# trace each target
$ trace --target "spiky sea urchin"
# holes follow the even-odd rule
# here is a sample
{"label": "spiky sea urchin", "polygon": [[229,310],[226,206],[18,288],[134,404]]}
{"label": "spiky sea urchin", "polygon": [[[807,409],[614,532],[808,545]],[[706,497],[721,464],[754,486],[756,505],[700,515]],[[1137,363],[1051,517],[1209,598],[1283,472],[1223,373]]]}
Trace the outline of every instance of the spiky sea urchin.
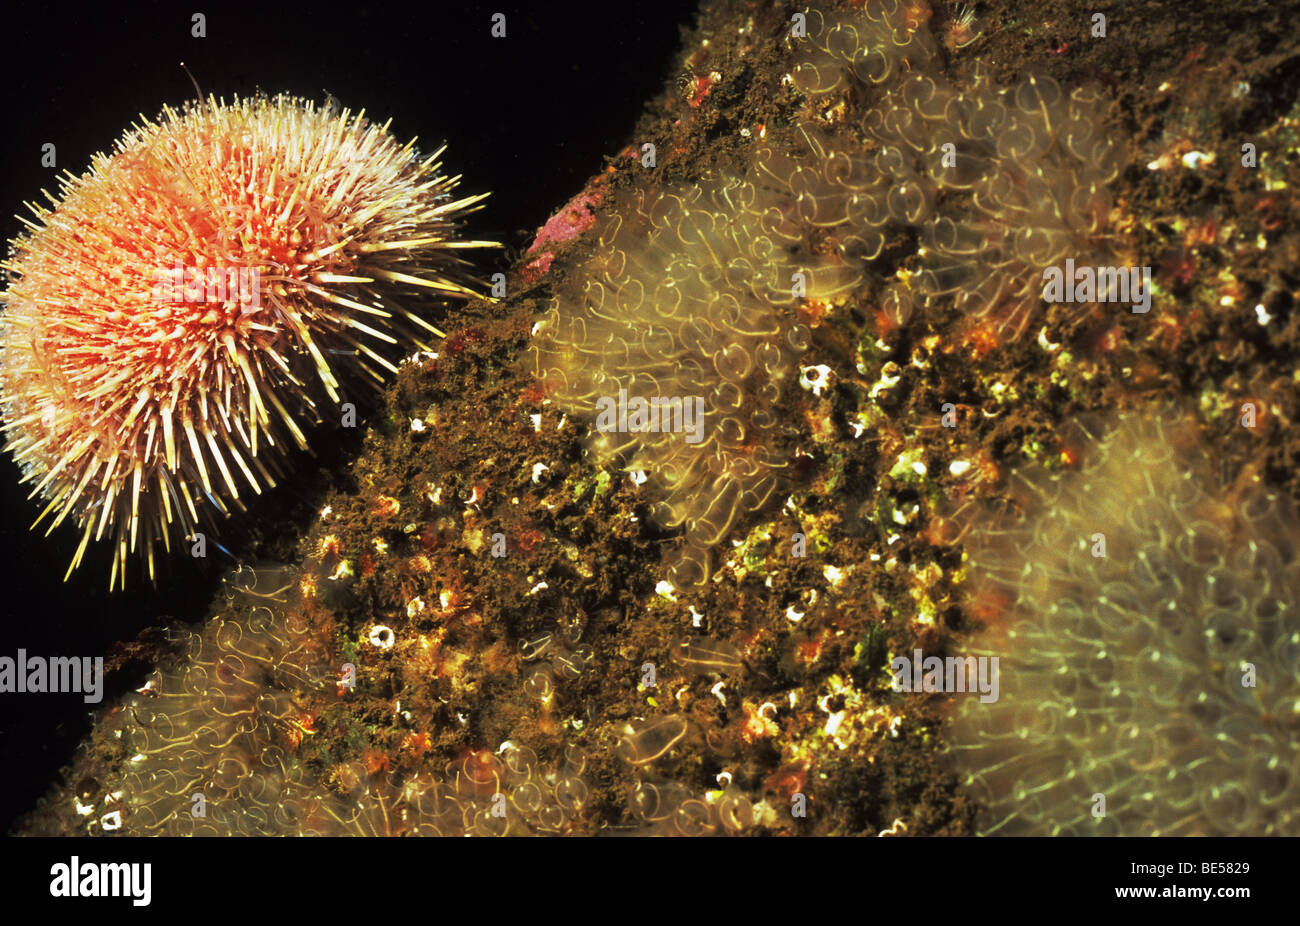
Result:
{"label": "spiky sea urchin", "polygon": [[392,347],[428,349],[420,338],[441,333],[404,301],[421,293],[454,298],[474,296],[459,249],[492,246],[493,242],[456,240],[458,221],[488,194],[452,199],[460,178],[440,173],[442,148],[425,158],[359,113],[283,96],[194,104],[136,124],[80,178],[65,173],[51,210],[29,203],[38,221],[11,244],[4,315],[0,317],[0,408],[7,447],[47,504],[37,523],[53,514],[49,530],[71,517],[82,535],[68,574],[81,562],[90,539],[112,536],[115,548],[110,587],[123,579],[128,556],[141,542],[153,577],[155,544],[190,535],[199,523],[240,507],[240,477],[255,494],[274,484],[290,442],[305,448],[304,426],[317,420],[320,397],[340,403],[340,385],[350,376],[382,381],[382,371],[394,372]]}

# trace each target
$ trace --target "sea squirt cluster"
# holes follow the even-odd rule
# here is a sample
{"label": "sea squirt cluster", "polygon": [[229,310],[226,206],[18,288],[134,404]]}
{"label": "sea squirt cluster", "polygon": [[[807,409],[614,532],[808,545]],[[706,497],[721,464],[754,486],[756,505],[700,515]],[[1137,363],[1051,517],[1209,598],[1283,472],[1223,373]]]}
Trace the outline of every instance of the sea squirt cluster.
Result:
{"label": "sea squirt cluster", "polygon": [[953,761],[976,796],[988,806],[980,830],[999,834],[1222,835],[1300,835],[1300,534],[1291,502],[1253,482],[1242,488],[1225,484],[1197,443],[1195,419],[1171,409],[1127,413],[1099,440],[1082,430],[1090,451],[1077,471],[1064,474],[1030,470],[1014,475],[1013,490],[1027,505],[1017,517],[981,514],[968,546],[972,602],[991,619],[970,653],[1001,658],[1001,698],[992,704],[963,700],[947,734]]}
{"label": "sea squirt cluster", "polygon": [[[304,758],[303,741],[319,734],[321,710],[341,694],[341,667],[330,667],[319,612],[305,607],[296,590],[303,576],[298,570],[272,565],[241,568],[227,579],[226,603],[201,631],[174,630],[181,649],[174,665],[156,670],[142,687],[109,715],[108,724],[123,750],[116,777],[76,799],[91,833],[188,836],[273,835],[529,835],[584,831],[591,800],[589,752],[574,741],[563,745],[549,763],[524,741],[507,740],[493,749],[469,749],[435,767],[398,770],[368,754],[325,765]],[[677,713],[629,722],[605,737],[610,756],[631,773],[625,815],[633,832],[693,835],[742,832],[754,823],[754,805],[736,783],[700,795],[656,771],[657,764],[705,741],[698,727]],[[546,672],[554,685],[580,671],[584,651],[545,637],[521,649]],[[677,649],[695,671],[734,671],[740,666],[733,647],[722,641],[695,640]],[[523,692],[535,696],[536,670],[522,684]]]}
{"label": "sea squirt cluster", "polygon": [[129,756],[124,762],[121,785],[106,790],[123,794],[124,809],[109,812],[99,821],[105,830],[139,834],[192,835],[265,835],[290,830],[308,817],[311,789],[305,769],[293,758],[293,742],[310,726],[307,697],[330,684],[320,647],[314,645],[299,612],[284,608],[293,580],[293,571],[281,567],[246,568],[227,580],[227,607],[198,631],[180,630],[181,658],[173,669],[158,669],[114,717]]}
{"label": "sea squirt cluster", "polygon": [[[829,19],[814,9],[808,12],[809,56],[791,72],[795,85],[815,101],[828,101],[850,88],[872,100],[851,123],[865,143],[857,150],[824,136],[817,145],[830,153],[810,164],[800,157],[793,168],[803,173],[813,225],[838,229],[844,253],[872,259],[881,254],[888,226],[918,229],[922,270],[916,285],[897,289],[890,298],[904,321],[918,296],[934,309],[950,301],[967,326],[980,326],[1001,341],[1020,337],[1040,311],[1043,269],[1071,258],[1080,262],[1109,252],[1105,230],[1111,202],[1108,186],[1118,173],[1117,147],[1104,131],[1104,100],[1088,87],[1066,94],[1052,78],[1030,74],[1010,88],[1000,88],[978,64],[969,85],[956,89],[934,65],[935,50],[928,31],[918,28],[901,6],[888,2],[868,5],[861,14]],[[1087,305],[1073,307],[1070,322],[1087,315]],[[903,72],[907,75],[882,94],[878,88]]]}
{"label": "sea squirt cluster", "polygon": [[[535,338],[536,373],[560,407],[588,418],[604,396],[702,396],[707,420],[703,443],[690,443],[681,432],[595,430],[590,443],[598,463],[645,471],[660,500],[654,518],[662,528],[684,527],[685,543],[668,576],[677,587],[710,578],[714,551],[744,514],[759,509],[779,491],[791,456],[781,437],[792,415],[782,396],[811,337],[800,307],[850,298],[865,286],[878,294],[885,315],[904,324],[920,305],[933,314],[954,306],[966,328],[1004,339],[1020,336],[1041,312],[1042,269],[1059,261],[1104,252],[1109,182],[1117,174],[1113,146],[1100,129],[1101,102],[1085,89],[1066,95],[1051,78],[1031,76],[1004,90],[979,71],[969,87],[958,91],[939,72],[930,32],[897,4],[885,1],[833,20],[808,10],[806,36],[788,39],[797,61],[789,78],[817,109],[852,91],[861,101],[845,126],[814,115],[754,148],[748,166],[738,174],[710,173],[692,185],[647,183],[599,223],[596,251],[555,297]],[[916,254],[886,257],[886,243],[900,232],[916,235]],[[1067,306],[1068,325],[1085,318],[1090,306]]]}
{"label": "sea squirt cluster", "polygon": [[601,396],[702,397],[706,413],[702,442],[690,443],[685,432],[595,433],[591,447],[602,463],[625,458],[628,470],[645,469],[662,501],[654,516],[662,527],[685,526],[686,549],[671,572],[678,586],[705,581],[711,572],[709,551],[727,535],[741,513],[759,508],[773,495],[784,460],[772,444],[781,419],[776,405],[796,369],[796,357],[807,346],[808,330],[793,318],[792,274],[804,271],[810,293],[823,299],[843,290],[852,277],[834,262],[788,253],[784,245],[798,234],[787,218],[793,207],[791,191],[764,183],[757,175],[745,180],[714,179],[691,187],[639,192],[631,208],[607,218],[600,228],[600,251],[586,269],[578,311],[558,300],[544,319],[536,346],[537,372],[562,407],[591,412]]}
{"label": "sea squirt cluster", "polygon": [[110,718],[127,751],[120,778],[101,788],[90,831],[139,835],[490,835],[564,832],[588,801],[585,753],[575,746],[567,748],[559,762],[547,766],[525,745],[507,742],[494,752],[474,749],[448,763],[443,773],[400,773],[353,758],[323,770],[301,760],[299,753],[304,738],[318,734],[313,725],[325,699],[335,697],[341,671],[327,667],[320,628],[313,625],[293,592],[297,571],[279,567],[243,568],[228,580],[228,600],[223,612],[197,632],[182,631],[182,653],[175,667],[159,671]]}

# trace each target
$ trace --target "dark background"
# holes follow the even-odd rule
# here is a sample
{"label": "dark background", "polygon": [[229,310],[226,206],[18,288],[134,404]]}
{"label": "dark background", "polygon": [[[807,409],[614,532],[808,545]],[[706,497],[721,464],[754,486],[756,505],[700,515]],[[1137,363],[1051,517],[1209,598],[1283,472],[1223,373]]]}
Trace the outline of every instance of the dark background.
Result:
{"label": "dark background", "polygon": [[[4,105],[3,237],[11,240],[22,228],[12,214],[56,185],[55,173],[83,173],[93,152],[106,150],[132,121],[194,98],[193,84],[178,64],[183,60],[206,96],[287,92],[322,102],[327,95],[382,122],[392,116],[392,130],[401,142],[415,135],[426,152],[446,140],[445,170],[464,174],[460,195],[491,190],[487,206],[469,219],[468,234],[506,243],[507,253],[479,260],[484,273],[497,269],[529,243],[536,228],[627,142],[643,104],[660,91],[679,45],[679,28],[692,23],[696,0],[657,0],[653,3],[429,3],[410,8],[389,4],[291,5],[204,3],[193,4],[21,4],[4,10],[6,55],[0,57]],[[127,592],[108,593],[108,547],[93,546],[81,568],[62,582],[80,535],[67,523],[48,538],[27,529],[41,509],[19,484],[20,472],[6,453],[0,463],[0,656],[14,657],[20,647],[35,655],[100,655],[115,641],[131,641],[145,626],[202,618],[228,560],[219,550],[204,565],[184,557],[151,589],[129,571]],[[89,730],[91,709],[77,694],[0,694],[0,827],[5,831],[47,788]],[[56,144],[58,170],[41,167],[41,145]],[[490,37],[491,14],[507,16],[507,38]],[[207,15],[207,38],[191,38],[193,12]],[[282,513],[289,507],[273,498],[262,510]],[[124,679],[104,696],[107,704],[132,680]]]}

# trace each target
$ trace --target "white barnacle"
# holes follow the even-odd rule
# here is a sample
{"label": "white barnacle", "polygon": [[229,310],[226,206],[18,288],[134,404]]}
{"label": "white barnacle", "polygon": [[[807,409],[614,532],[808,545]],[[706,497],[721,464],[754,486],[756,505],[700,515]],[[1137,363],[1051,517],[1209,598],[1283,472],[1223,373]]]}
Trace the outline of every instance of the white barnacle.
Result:
{"label": "white barnacle", "polygon": [[830,367],[824,364],[800,367],[800,384],[803,389],[812,391],[814,395],[820,397],[823,390],[829,385],[830,377],[832,371]]}
{"label": "white barnacle", "polygon": [[376,625],[371,627],[368,638],[370,643],[377,648],[381,650],[387,650],[392,648],[395,642],[396,637],[394,631],[390,628],[384,625]]}

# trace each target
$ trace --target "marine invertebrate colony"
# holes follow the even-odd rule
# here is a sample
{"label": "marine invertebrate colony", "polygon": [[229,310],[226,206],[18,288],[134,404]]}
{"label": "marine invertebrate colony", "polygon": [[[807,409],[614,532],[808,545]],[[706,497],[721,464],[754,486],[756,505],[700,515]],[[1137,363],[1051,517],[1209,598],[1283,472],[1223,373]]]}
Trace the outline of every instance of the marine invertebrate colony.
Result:
{"label": "marine invertebrate colony", "polygon": [[1013,834],[1295,834],[1300,832],[1300,612],[1300,538],[1291,502],[1257,485],[1224,486],[1195,440],[1196,423],[1163,410],[1164,416],[1129,412],[1094,446],[1078,471],[1060,477],[1031,471],[1015,476],[1015,490],[1029,502],[1022,516],[993,529],[982,523],[969,548],[972,594],[997,615],[971,652],[1002,657],[1002,692],[995,704],[964,699],[948,733],[954,763],[988,808],[982,831]]}
{"label": "marine invertebrate colony", "polygon": [[457,222],[487,194],[452,199],[460,179],[440,173],[440,150],[424,158],[363,116],[282,96],[192,105],[129,129],[111,156],[97,155],[86,175],[64,178],[51,210],[31,205],[38,221],[12,245],[0,332],[0,406],[7,447],[46,504],[51,529],[70,518],[82,533],[69,573],[80,563],[90,540],[110,536],[115,549],[110,585],[123,580],[129,554],[142,546],[152,577],[156,546],[190,535],[199,523],[242,506],[241,495],[274,484],[290,444],[306,446],[305,428],[319,417],[321,399],[339,404],[344,382],[394,372],[391,347],[419,345],[437,330],[407,298],[473,296],[459,251],[492,243],[456,239]]}
{"label": "marine invertebrate colony", "polygon": [[448,763],[444,773],[400,771],[359,759],[335,764],[326,776],[300,757],[305,738],[319,735],[318,718],[339,678],[327,655],[327,618],[305,605],[294,587],[302,576],[297,570],[269,565],[242,569],[227,578],[227,602],[200,631],[179,631],[184,650],[174,665],[154,672],[146,685],[107,718],[126,754],[111,779],[76,799],[87,832],[132,835],[492,835],[563,832],[579,816],[588,799],[585,752],[568,747],[560,760],[547,766],[525,745],[506,742],[494,753],[475,749]]}
{"label": "marine invertebrate colony", "polygon": [[[358,747],[365,724],[341,715],[336,706],[347,690],[330,650],[334,617],[301,591],[306,577],[322,571],[318,562],[303,570],[269,564],[241,568],[226,577],[226,597],[203,628],[171,630],[180,652],[153,672],[144,685],[107,713],[98,737],[116,757],[104,768],[101,750],[83,750],[70,777],[79,783],[31,821],[33,834],[61,824],[89,834],[195,836],[270,835],[527,835],[591,831],[592,789],[612,756],[635,773],[625,797],[629,825],[643,832],[693,835],[743,832],[754,823],[755,807],[735,783],[701,794],[660,776],[659,762],[704,743],[703,731],[679,713],[609,727],[609,735],[563,744],[530,730],[537,751],[516,735],[490,748],[462,749],[432,769],[417,760],[431,748],[432,736],[407,729],[400,750]],[[550,658],[534,667],[566,671],[565,662],[589,649],[579,644],[571,653],[549,635],[519,644],[527,659]],[[684,665],[739,668],[739,660],[725,642],[697,641],[679,655]],[[572,663],[571,681],[582,669]]]}
{"label": "marine invertebrate colony", "polygon": [[[788,79],[819,108],[851,89],[862,103],[845,126],[815,116],[757,146],[740,174],[709,173],[693,184],[645,185],[600,222],[598,250],[555,298],[535,341],[536,373],[566,412],[589,415],[613,396],[703,398],[706,411],[704,439],[690,444],[677,432],[634,427],[615,433],[598,427],[590,442],[598,462],[645,470],[661,500],[654,516],[661,527],[684,527],[685,547],[669,570],[674,585],[705,581],[712,571],[711,553],[741,516],[762,506],[777,491],[789,452],[781,447],[782,392],[811,336],[796,311],[810,301],[832,302],[867,287],[894,323],[906,322],[920,301],[933,311],[951,303],[962,315],[964,328],[998,340],[1020,337],[1040,310],[1042,268],[1106,248],[1103,231],[1110,204],[1107,184],[1117,174],[1112,143],[1099,131],[1100,99],[1082,89],[1067,96],[1050,78],[1032,76],[1004,90],[978,70],[972,85],[958,92],[938,70],[934,42],[915,10],[893,2],[877,2],[833,19],[808,10],[806,36],[789,39],[796,60]],[[881,262],[888,234],[914,230],[920,244],[909,271],[898,256]],[[1068,306],[1066,323],[1078,323],[1091,306]]]}
{"label": "marine invertebrate colony", "polygon": [[790,193],[755,176],[741,180],[715,179],[694,187],[642,194],[626,215],[612,215],[600,226],[601,252],[592,264],[581,311],[568,315],[557,305],[546,315],[536,350],[538,374],[564,406],[593,411],[608,397],[630,395],[646,401],[669,397],[688,403],[703,398],[704,420],[693,434],[681,429],[597,431],[592,445],[600,460],[610,460],[630,451],[629,469],[645,468],[664,499],[654,515],[662,527],[686,526],[687,547],[671,570],[677,586],[705,580],[710,573],[709,550],[726,535],[740,513],[763,505],[776,488],[776,473],[785,463],[769,442],[780,418],[774,407],[808,339],[808,330],[793,317],[792,274],[804,270],[810,295],[827,299],[843,288],[843,276],[804,252],[777,249],[764,219],[783,216],[794,207]]}
{"label": "marine invertebrate colony", "polygon": [[293,744],[313,732],[307,696],[330,685],[325,661],[303,615],[283,608],[294,579],[289,569],[245,568],[227,581],[228,607],[198,632],[182,632],[184,659],[171,671],[158,670],[111,721],[117,725],[131,754],[125,761],[123,780],[108,791],[121,794],[121,802],[106,803],[96,824],[110,832],[185,835],[216,833],[253,835],[280,832],[297,825],[310,806],[304,770],[293,755]]}
{"label": "marine invertebrate colony", "polygon": [[[827,101],[850,85],[876,98],[875,105],[865,108],[855,128],[869,141],[866,157],[838,153],[808,176],[818,181],[807,188],[821,226],[839,229],[843,251],[872,259],[881,253],[886,225],[918,229],[921,261],[917,288],[896,287],[890,301],[909,315],[911,303],[922,297],[931,308],[950,300],[968,329],[981,326],[1000,341],[1019,338],[1035,317],[1041,300],[1042,270],[1070,259],[1109,252],[1104,228],[1111,203],[1108,186],[1118,173],[1116,146],[1102,130],[1103,99],[1086,87],[1065,94],[1051,78],[1031,74],[1010,88],[998,87],[978,64],[968,87],[954,88],[935,67],[932,37],[898,5],[870,3],[861,15],[832,19],[810,10],[807,42],[812,49],[791,74],[795,84],[815,101]],[[1087,315],[1097,298],[1069,308],[1068,325]],[[878,88],[905,68],[910,74],[882,95]],[[828,138],[822,145],[832,151],[844,145]]]}

